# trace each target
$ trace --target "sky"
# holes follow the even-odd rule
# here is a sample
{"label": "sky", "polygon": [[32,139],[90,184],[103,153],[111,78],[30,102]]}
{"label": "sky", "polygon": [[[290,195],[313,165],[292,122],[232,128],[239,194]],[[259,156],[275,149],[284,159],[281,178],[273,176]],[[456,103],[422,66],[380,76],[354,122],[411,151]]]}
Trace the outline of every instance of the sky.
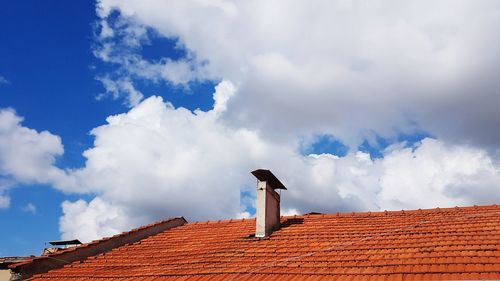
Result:
{"label": "sky", "polygon": [[12,1],[3,3],[0,13],[0,223],[0,256],[39,255],[48,240],[77,239],[86,242],[173,216],[183,216],[189,221],[250,217],[254,216],[255,182],[249,171],[260,168],[271,169],[289,189],[282,193],[282,215],[318,212],[394,210],[492,204],[500,202],[500,81],[500,53],[497,32],[500,27],[500,3],[496,1],[376,1],[174,1],[144,0],[128,1],[104,0],[94,1]]}

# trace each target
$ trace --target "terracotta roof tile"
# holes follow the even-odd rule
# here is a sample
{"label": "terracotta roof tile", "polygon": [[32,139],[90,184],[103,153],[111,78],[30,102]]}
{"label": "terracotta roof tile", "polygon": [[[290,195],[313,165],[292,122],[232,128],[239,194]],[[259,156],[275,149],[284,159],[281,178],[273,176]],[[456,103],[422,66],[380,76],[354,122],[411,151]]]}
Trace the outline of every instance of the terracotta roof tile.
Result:
{"label": "terracotta roof tile", "polygon": [[121,246],[110,251],[34,277],[32,281],[81,280],[192,280],[445,280],[500,279],[500,207],[495,205],[455,208],[440,208],[425,210],[395,211],[359,213],[313,214],[301,216],[281,217],[282,227],[265,240],[251,237],[255,230],[255,219],[244,219],[189,223],[164,231],[135,243]]}

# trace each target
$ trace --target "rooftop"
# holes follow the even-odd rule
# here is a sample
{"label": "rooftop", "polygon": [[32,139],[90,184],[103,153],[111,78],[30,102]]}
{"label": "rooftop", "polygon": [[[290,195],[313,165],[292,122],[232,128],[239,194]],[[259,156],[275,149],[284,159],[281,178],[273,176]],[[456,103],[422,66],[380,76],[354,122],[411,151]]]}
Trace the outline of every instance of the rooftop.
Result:
{"label": "rooftop", "polygon": [[[100,280],[104,279],[123,280],[130,278],[137,280],[302,280],[449,280],[500,279],[500,205],[403,211],[321,214],[281,217],[281,228],[265,238],[255,238],[255,219],[245,219],[188,223],[165,230],[141,240],[114,248],[109,251],[71,263],[43,274],[36,275],[30,280]],[[77,252],[82,246],[71,249]]]}
{"label": "rooftop", "polygon": [[21,262],[31,258],[32,257],[23,257],[15,256],[11,256],[9,257],[0,257],[0,270],[7,269],[8,269],[9,265]]}

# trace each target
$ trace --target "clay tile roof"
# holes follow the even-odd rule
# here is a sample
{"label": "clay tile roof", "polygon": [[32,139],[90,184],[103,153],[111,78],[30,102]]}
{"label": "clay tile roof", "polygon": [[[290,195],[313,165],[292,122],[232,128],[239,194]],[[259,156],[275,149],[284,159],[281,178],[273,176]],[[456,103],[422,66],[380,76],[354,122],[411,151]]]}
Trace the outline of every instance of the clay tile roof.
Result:
{"label": "clay tile roof", "polygon": [[171,218],[164,220],[155,222],[132,230],[117,234],[111,237],[107,237],[74,247],[58,250],[57,252],[37,257],[34,256],[26,258],[22,261],[9,265],[9,268],[23,277],[31,277],[33,274],[45,272],[51,269],[58,268],[75,262],[79,262],[86,258],[94,256],[126,244],[135,242],[160,232],[183,224],[187,222],[182,216],[178,218]]}
{"label": "clay tile roof", "polygon": [[17,263],[22,262],[31,258],[33,258],[30,256],[26,257],[12,256],[10,257],[0,257],[0,270],[8,269],[10,265]]}
{"label": "clay tile roof", "polygon": [[121,246],[106,252],[33,277],[31,281],[80,280],[152,280],[477,280],[500,279],[500,206],[484,206],[362,213],[346,213],[281,217],[282,227],[267,239],[254,238],[255,219],[218,221],[207,223],[189,223],[163,231],[134,243]]}

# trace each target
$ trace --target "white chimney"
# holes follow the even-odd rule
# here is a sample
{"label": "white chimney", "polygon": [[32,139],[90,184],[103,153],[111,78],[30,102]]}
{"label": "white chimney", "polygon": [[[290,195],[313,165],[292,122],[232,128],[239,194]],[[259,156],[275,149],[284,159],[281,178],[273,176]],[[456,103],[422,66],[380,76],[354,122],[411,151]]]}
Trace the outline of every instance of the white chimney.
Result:
{"label": "white chimney", "polygon": [[257,199],[256,204],[256,231],[255,236],[260,238],[268,236],[280,227],[280,195],[274,190],[278,189],[282,189],[286,190],[286,188],[274,175],[270,170],[259,169],[251,172],[257,179],[257,190],[256,195]]}

